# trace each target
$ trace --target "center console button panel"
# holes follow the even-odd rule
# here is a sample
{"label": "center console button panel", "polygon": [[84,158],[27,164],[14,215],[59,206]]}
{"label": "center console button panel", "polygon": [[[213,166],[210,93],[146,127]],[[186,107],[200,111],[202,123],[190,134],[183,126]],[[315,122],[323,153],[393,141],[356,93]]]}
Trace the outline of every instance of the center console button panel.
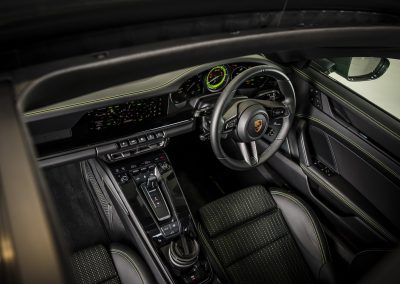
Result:
{"label": "center console button panel", "polygon": [[198,244],[196,231],[193,220],[170,161],[164,152],[158,151],[132,158],[113,162],[108,164],[109,169],[117,181],[126,199],[156,251],[170,271],[176,278],[176,283],[206,283],[212,280],[212,270],[205,255]]}
{"label": "center console button panel", "polygon": [[167,145],[168,139],[163,131],[157,131],[155,132],[146,132],[117,142],[118,148],[117,152],[106,155],[106,159],[111,162],[113,162],[135,156],[148,152],[163,148]]}
{"label": "center console button panel", "polygon": [[[180,233],[181,223],[180,219],[186,220],[190,214],[186,204],[182,204],[183,195],[177,196],[170,193],[173,205],[169,203],[165,191],[178,192],[173,186],[178,186],[177,183],[169,186],[167,177],[175,177],[171,166],[165,154],[161,152],[157,152],[127,160],[122,160],[109,165],[110,169],[123,191],[127,197],[132,196],[130,201],[132,208],[135,208],[142,223],[147,230],[148,235],[157,245],[166,243],[169,238],[173,237]],[[177,202],[174,201],[175,197],[179,199]],[[162,182],[160,179],[165,175]]]}

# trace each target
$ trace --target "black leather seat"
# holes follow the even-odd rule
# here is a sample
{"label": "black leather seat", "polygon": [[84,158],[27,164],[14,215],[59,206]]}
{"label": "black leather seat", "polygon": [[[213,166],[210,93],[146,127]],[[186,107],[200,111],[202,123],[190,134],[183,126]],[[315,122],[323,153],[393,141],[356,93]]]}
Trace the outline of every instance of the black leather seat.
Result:
{"label": "black leather seat", "polygon": [[71,262],[73,275],[76,284],[97,284],[101,283],[114,284],[142,284],[155,283],[154,279],[147,266],[139,255],[127,247],[119,244],[112,244],[109,251],[104,246],[100,245],[95,246],[81,250],[73,254]]}
{"label": "black leather seat", "polygon": [[201,220],[199,231],[203,245],[212,257],[212,261],[223,283],[334,283],[331,266],[331,261],[326,239],[318,220],[308,206],[300,198],[281,190],[268,191],[262,186],[253,186],[231,194],[204,206],[199,212]]}

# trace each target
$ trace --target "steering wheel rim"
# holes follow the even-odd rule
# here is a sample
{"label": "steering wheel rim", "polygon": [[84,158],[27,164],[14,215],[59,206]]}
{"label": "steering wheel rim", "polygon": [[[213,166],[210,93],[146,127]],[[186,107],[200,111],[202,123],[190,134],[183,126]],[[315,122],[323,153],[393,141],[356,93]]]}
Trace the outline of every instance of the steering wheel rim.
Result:
{"label": "steering wheel rim", "polygon": [[[251,168],[256,167],[263,163],[279,150],[280,147],[286,138],[291,127],[296,106],[295,92],[292,84],[290,80],[280,67],[269,65],[261,65],[247,69],[235,77],[225,88],[219,97],[216,103],[211,117],[210,134],[211,145],[214,153],[217,158],[221,163],[230,168],[236,170],[247,170]],[[259,104],[265,108],[275,109],[280,108],[285,110],[282,119],[282,126],[275,139],[265,151],[258,155],[256,145],[256,141],[262,138],[261,136],[254,140],[251,136],[249,141],[240,141],[244,136],[238,137],[240,133],[245,133],[242,128],[238,134],[238,125],[249,127],[248,115],[246,113],[246,122],[242,123],[245,118],[244,113],[237,112],[236,122],[234,129],[237,142],[243,157],[243,160],[234,159],[226,154],[221,145],[222,136],[227,122],[232,120],[225,112],[227,108],[231,103],[234,96],[238,88],[247,80],[253,77],[264,75],[274,78],[277,82],[282,95],[286,98],[281,103],[265,100],[247,99],[239,102],[230,107],[228,111],[234,113],[233,107],[239,109],[241,105],[246,103],[245,107],[245,111],[249,112],[253,107],[257,112],[255,118],[264,116],[267,125],[268,121],[268,115],[263,114]],[[254,157],[249,157],[246,143],[250,143],[251,153]],[[252,118],[252,122],[256,126],[256,121]],[[252,132],[249,129],[246,133]],[[266,124],[265,129],[263,135],[267,128]]]}

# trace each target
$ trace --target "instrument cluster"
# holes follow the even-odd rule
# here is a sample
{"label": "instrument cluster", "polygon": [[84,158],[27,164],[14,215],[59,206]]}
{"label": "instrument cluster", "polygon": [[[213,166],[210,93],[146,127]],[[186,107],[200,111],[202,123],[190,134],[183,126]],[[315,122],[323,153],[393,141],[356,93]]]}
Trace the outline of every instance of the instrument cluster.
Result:
{"label": "instrument cluster", "polygon": [[[176,92],[171,93],[171,99],[174,104],[179,104],[184,103],[192,98],[198,97],[204,95],[222,92],[226,85],[238,75],[249,68],[258,65],[257,63],[232,63],[228,64],[218,65],[212,68],[194,76],[185,81]],[[263,90],[277,89],[276,81],[271,77],[260,75],[261,76],[256,76],[248,80],[243,83],[241,89],[247,89],[256,92]]]}

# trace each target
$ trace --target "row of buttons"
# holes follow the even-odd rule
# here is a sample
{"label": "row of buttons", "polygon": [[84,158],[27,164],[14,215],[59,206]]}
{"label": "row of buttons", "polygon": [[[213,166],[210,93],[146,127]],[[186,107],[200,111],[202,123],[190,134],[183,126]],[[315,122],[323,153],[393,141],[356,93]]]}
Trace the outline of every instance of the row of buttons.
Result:
{"label": "row of buttons", "polygon": [[275,117],[285,116],[286,114],[286,109],[284,108],[275,108],[273,109],[272,110],[272,117],[277,118]]}
{"label": "row of buttons", "polygon": [[114,153],[107,156],[111,160],[117,160],[130,157],[136,155],[146,152],[155,150],[160,149],[166,146],[165,140],[160,142],[156,142],[151,144],[146,144],[140,145],[136,147],[128,149],[122,152]]}
{"label": "row of buttons", "polygon": [[136,183],[137,184],[141,184],[141,183],[146,181],[152,171],[154,171],[155,165],[151,165],[147,167],[146,167],[131,169],[127,174],[126,170],[126,166],[122,166],[113,170],[114,174],[116,174],[116,177],[118,181],[123,184],[129,181],[131,177],[132,174],[133,178],[133,179]]}
{"label": "row of buttons", "polygon": [[164,236],[170,236],[175,234],[179,232],[179,225],[177,221],[174,222],[166,225],[165,225],[161,227],[161,230]]}
{"label": "row of buttons", "polygon": [[164,154],[160,154],[153,158],[148,160],[146,160],[136,164],[128,164],[116,166],[113,166],[112,171],[114,174],[118,174],[131,170],[138,169],[143,172],[146,168],[151,167],[153,167],[152,169],[154,169],[154,165],[156,163],[162,163],[166,161],[166,157]]}
{"label": "row of buttons", "polygon": [[173,217],[171,220],[172,223],[165,225],[161,227],[161,231],[157,229],[154,229],[148,232],[149,234],[152,238],[158,245],[162,246],[170,242],[169,238],[178,233],[179,233],[179,224]]}
{"label": "row of buttons", "polygon": [[129,180],[133,179],[137,185],[140,185],[141,183],[146,181],[149,176],[154,170],[155,166],[157,166],[160,173],[162,174],[171,169],[171,167],[167,161],[166,156],[162,153],[152,158],[147,160],[143,160],[139,163],[131,164],[113,165],[111,169],[112,172],[115,176],[118,181],[123,184],[128,182]]}
{"label": "row of buttons", "polygon": [[225,130],[229,130],[234,128],[236,126],[237,122],[237,118],[233,118],[229,120],[228,120],[225,125]]}
{"label": "row of buttons", "polygon": [[312,105],[321,110],[322,110],[321,92],[316,89],[312,88],[311,87],[309,98]]}
{"label": "row of buttons", "polygon": [[[114,173],[116,173],[116,177],[118,181],[123,184],[126,183],[132,178],[135,182],[138,185],[146,181],[151,173],[154,171],[155,165],[150,165],[149,167],[145,167],[129,170],[129,172],[121,172],[120,169],[117,169],[117,174],[114,169]],[[170,169],[170,165],[166,162],[162,162],[157,165],[161,174]]]}
{"label": "row of buttons", "polygon": [[314,167],[315,165],[318,169],[320,171],[328,177],[332,177],[334,175],[334,171],[329,168],[324,164],[320,161],[319,160],[315,160],[314,163]]}
{"label": "row of buttons", "polygon": [[[132,173],[133,177],[133,179],[137,185],[138,185],[146,181],[150,174],[150,173],[154,171],[154,169],[155,165],[150,165],[152,166],[142,168],[129,171]],[[159,171],[161,175],[162,174],[171,169],[171,166],[166,162],[159,162],[157,165]]]}
{"label": "row of buttons", "polygon": [[121,148],[125,148],[129,146],[133,146],[138,144],[143,143],[147,141],[151,141],[157,138],[162,138],[164,137],[164,133],[161,131],[154,133],[149,133],[145,135],[137,137],[131,138],[130,139],[119,142],[119,147]]}

